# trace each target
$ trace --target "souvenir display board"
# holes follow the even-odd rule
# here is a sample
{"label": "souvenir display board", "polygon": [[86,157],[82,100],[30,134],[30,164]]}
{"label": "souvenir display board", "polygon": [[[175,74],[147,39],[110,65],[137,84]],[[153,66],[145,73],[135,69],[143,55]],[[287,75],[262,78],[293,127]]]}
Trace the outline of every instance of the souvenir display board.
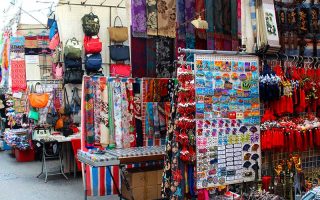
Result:
{"label": "souvenir display board", "polygon": [[196,101],[196,139],[197,153],[197,188],[199,189],[252,181],[257,180],[260,175],[261,156],[260,141],[260,129],[259,131],[260,118],[259,85],[258,58],[253,56],[232,56],[210,55],[195,55],[195,79]]}

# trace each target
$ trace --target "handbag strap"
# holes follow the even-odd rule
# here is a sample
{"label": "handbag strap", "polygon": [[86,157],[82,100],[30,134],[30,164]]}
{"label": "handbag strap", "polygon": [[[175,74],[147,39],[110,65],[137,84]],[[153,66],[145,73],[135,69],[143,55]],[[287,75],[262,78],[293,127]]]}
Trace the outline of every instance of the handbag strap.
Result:
{"label": "handbag strap", "polygon": [[115,24],[117,19],[119,19],[119,20],[121,24],[122,25],[118,27],[123,27],[123,24],[121,18],[118,16],[116,16],[114,20],[114,27],[116,27]]}
{"label": "handbag strap", "polygon": [[[37,93],[37,86],[40,86],[42,89],[42,93],[46,93],[44,91],[44,89],[40,82],[37,82],[34,86],[34,92]],[[41,91],[40,92],[41,94]]]}

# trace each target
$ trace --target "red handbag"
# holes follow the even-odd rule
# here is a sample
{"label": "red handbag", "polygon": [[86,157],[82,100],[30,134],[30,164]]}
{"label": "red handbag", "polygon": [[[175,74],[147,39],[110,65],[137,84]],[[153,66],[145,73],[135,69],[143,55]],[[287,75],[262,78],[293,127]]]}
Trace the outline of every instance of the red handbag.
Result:
{"label": "red handbag", "polygon": [[84,45],[85,53],[87,54],[91,54],[100,53],[102,50],[102,43],[100,41],[98,36],[95,37],[97,38],[94,38],[89,36],[85,36],[84,39]]}
{"label": "red handbag", "polygon": [[126,64],[111,64],[110,69],[110,75],[112,76],[129,77],[131,76],[131,66]]}

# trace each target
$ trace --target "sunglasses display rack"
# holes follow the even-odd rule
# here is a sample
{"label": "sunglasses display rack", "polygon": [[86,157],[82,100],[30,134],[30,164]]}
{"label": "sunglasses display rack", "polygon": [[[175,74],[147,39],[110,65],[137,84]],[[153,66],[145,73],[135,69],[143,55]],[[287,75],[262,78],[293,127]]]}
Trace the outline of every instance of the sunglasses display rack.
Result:
{"label": "sunglasses display rack", "polygon": [[261,163],[260,132],[260,125],[259,80],[259,73],[258,58],[253,56],[238,56],[206,55],[195,54],[195,81],[196,113],[197,179],[197,188],[200,189],[252,181],[258,180],[261,173],[260,169]]}

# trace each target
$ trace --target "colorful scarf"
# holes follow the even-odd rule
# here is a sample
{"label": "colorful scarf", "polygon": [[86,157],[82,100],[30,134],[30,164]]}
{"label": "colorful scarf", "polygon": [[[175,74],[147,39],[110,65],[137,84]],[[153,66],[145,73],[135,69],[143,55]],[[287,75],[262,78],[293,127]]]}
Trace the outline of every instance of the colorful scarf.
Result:
{"label": "colorful scarf", "polygon": [[123,141],[123,148],[129,148],[130,146],[130,137],[129,133],[130,129],[130,121],[129,123],[130,118],[130,114],[128,109],[129,107],[127,92],[126,88],[126,84],[125,82],[121,82],[121,112],[122,116],[121,125],[121,130]]}
{"label": "colorful scarf", "polygon": [[12,87],[12,91],[15,92],[22,90],[26,90],[27,86],[26,77],[26,70],[25,61],[23,60],[11,60],[11,71]]}
{"label": "colorful scarf", "polygon": [[134,83],[133,83],[134,101],[134,115],[135,119],[136,137],[136,142],[137,146],[143,146],[143,131],[142,114],[142,105],[141,103],[142,101],[140,89],[141,91],[140,85],[142,84],[138,82]]}
{"label": "colorful scarf", "polygon": [[109,133],[110,135],[109,128],[109,115],[108,117],[109,111],[109,106],[108,99],[109,101],[108,92],[107,78],[105,77],[101,77],[100,80],[100,88],[99,88],[101,92],[101,104],[100,123],[100,127],[101,137],[100,142],[103,147],[109,146],[110,140]]}
{"label": "colorful scarf", "polygon": [[128,81],[126,84],[126,88],[128,103],[128,109],[129,113],[128,117],[129,125],[130,125],[129,129],[130,143],[130,147],[136,147],[136,136],[135,119],[134,101],[133,84],[133,79],[129,80]]}
{"label": "colorful scarf", "polygon": [[168,37],[175,38],[176,36],[176,0],[159,0],[157,1],[157,5],[158,29],[158,35]]}
{"label": "colorful scarf", "polygon": [[156,102],[151,106],[153,106],[154,126],[154,133],[155,137],[160,137],[160,125],[159,116],[158,107],[158,103]]}
{"label": "colorful scarf", "polygon": [[95,139],[94,132],[94,100],[93,85],[93,81],[90,77],[86,76],[84,76],[84,89],[85,99],[84,103],[85,111],[84,120],[85,118],[85,128],[84,133],[86,137],[86,147],[88,148],[92,148],[94,144]]}
{"label": "colorful scarf", "polygon": [[121,125],[122,123],[122,107],[121,103],[122,103],[121,89],[121,85],[120,81],[116,80],[113,83],[113,105],[114,109],[113,112],[114,118],[114,122],[115,140],[116,148],[123,148],[123,137]]}
{"label": "colorful scarf", "polygon": [[132,33],[133,37],[146,37],[147,33],[147,29],[146,6],[146,0],[132,0],[131,7],[131,11],[132,17],[131,15],[132,23]]}
{"label": "colorful scarf", "polygon": [[102,105],[100,85],[101,84],[100,79],[99,77],[93,77],[92,80],[93,80],[94,98],[94,109],[93,107],[94,113],[94,123],[95,141],[95,145],[99,146],[100,145],[101,133],[100,125],[101,119],[101,103]]}
{"label": "colorful scarf", "polygon": [[115,144],[115,134],[114,117],[114,111],[113,90],[113,85],[114,85],[112,80],[108,81],[108,93],[109,111],[108,115],[109,121],[109,134],[110,144],[113,145]]}
{"label": "colorful scarf", "polygon": [[154,134],[154,118],[153,107],[153,103],[151,102],[147,102],[145,106],[146,107],[145,114],[145,133],[148,137],[152,137]]}
{"label": "colorful scarf", "polygon": [[157,33],[158,29],[158,25],[157,8],[157,0],[147,0],[147,34],[150,35],[155,36],[159,33]]}
{"label": "colorful scarf", "polygon": [[157,40],[156,45],[156,74],[158,78],[168,78],[173,77],[173,75],[175,71],[175,69],[172,63],[174,54],[174,43],[173,39],[163,37],[159,37]]}

